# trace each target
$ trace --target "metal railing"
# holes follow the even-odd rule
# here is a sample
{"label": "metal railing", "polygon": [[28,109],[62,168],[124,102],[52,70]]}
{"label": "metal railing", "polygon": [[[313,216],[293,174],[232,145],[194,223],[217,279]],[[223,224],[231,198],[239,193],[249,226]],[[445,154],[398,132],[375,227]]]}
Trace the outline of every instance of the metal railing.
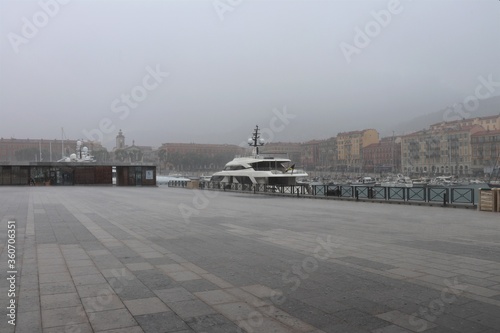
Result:
{"label": "metal railing", "polygon": [[[355,200],[361,200],[386,201],[416,203],[440,203],[444,206],[451,205],[475,205],[475,197],[474,188],[431,187],[390,187],[374,186],[352,185],[284,185],[242,184],[215,182],[200,183],[200,189],[210,189],[215,190],[278,194],[294,196],[321,197],[334,197]],[[176,184],[170,182],[168,186],[177,187],[187,187],[181,181]]]}

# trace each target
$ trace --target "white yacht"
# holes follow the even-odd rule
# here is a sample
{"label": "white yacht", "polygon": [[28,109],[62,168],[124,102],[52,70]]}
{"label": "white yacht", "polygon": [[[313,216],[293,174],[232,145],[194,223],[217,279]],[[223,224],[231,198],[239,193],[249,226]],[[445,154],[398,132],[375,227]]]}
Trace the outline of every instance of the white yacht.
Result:
{"label": "white yacht", "polygon": [[82,163],[96,162],[90,151],[86,146],[81,146],[83,145],[83,141],[79,140],[75,143],[77,144],[76,151],[77,152],[72,154],[68,157],[64,157],[61,159],[56,162],[73,162]]}
{"label": "white yacht", "polygon": [[351,183],[353,185],[374,185],[376,184],[376,180],[374,178],[367,176],[366,177],[362,177]]}
{"label": "white yacht", "polygon": [[238,157],[226,164],[224,170],[213,174],[211,178],[211,182],[217,182],[243,184],[287,185],[297,185],[297,178],[303,178],[309,175],[302,170],[295,169],[293,165],[290,166],[291,160],[287,158],[274,157],[274,156],[255,155],[246,157]]}
{"label": "white yacht", "polygon": [[381,182],[381,186],[384,187],[405,187],[409,188],[413,187],[413,183],[411,179],[411,178],[401,175],[403,174],[399,174],[395,177],[390,177]]}
{"label": "white yacht", "polygon": [[248,141],[249,145],[253,147],[253,155],[244,157],[236,157],[225,165],[224,170],[213,174],[210,181],[213,182],[220,182],[228,184],[241,184],[286,185],[297,185],[297,179],[305,178],[309,175],[303,170],[295,169],[295,164],[292,164],[290,159],[286,157],[281,157],[265,154],[259,154],[258,147],[264,145],[264,141],[260,139],[258,125],[252,136]]}

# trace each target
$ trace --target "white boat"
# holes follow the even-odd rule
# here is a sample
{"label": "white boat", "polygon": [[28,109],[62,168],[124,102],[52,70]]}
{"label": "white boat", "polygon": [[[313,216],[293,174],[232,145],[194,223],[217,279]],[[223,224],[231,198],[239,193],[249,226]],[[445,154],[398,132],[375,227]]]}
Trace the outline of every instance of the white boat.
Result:
{"label": "white boat", "polygon": [[428,185],[431,186],[450,186],[452,185],[453,177],[451,176],[438,176],[436,177],[430,181]]}
{"label": "white boat", "polygon": [[171,181],[190,181],[190,179],[189,178],[181,177],[175,177],[170,175],[166,176],[157,175],[156,180],[156,184],[159,185],[169,185],[167,184]]}
{"label": "white boat", "polygon": [[422,187],[423,186],[427,186],[431,180],[428,178],[419,178],[415,179],[412,179],[412,182],[414,186],[418,186]]}
{"label": "white boat", "polygon": [[413,187],[413,183],[411,179],[411,178],[401,175],[403,174],[399,174],[395,177],[390,177],[381,182],[381,186],[384,187],[405,187],[409,188]]}
{"label": "white boat", "polygon": [[370,177],[366,176],[368,177],[363,177],[351,183],[353,185],[374,185],[376,184],[376,180],[374,178]]}
{"label": "white boat", "polygon": [[209,182],[211,178],[211,176],[203,175],[201,175],[199,180],[201,181],[199,182]]}
{"label": "white boat", "polygon": [[82,146],[83,142],[79,140],[77,142],[76,153],[70,154],[70,156],[68,157],[64,157],[61,159],[56,162],[62,162],[85,163],[96,162],[90,151],[87,146]]}
{"label": "white boat", "polygon": [[227,184],[243,184],[254,185],[258,184],[267,185],[298,185],[297,179],[309,177],[306,172],[295,168],[295,164],[292,164],[290,159],[286,157],[279,157],[267,154],[259,154],[258,147],[263,145],[264,141],[260,139],[258,126],[257,126],[251,139],[249,139],[249,145],[253,147],[253,155],[244,157],[236,157],[225,165],[224,170],[213,174],[210,181],[213,182],[219,182]]}

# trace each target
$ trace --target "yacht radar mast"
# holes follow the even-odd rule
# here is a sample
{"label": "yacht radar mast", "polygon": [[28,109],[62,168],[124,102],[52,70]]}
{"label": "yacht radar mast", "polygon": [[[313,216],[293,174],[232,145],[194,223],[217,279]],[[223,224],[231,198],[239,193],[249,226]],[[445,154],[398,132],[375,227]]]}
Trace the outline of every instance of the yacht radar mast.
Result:
{"label": "yacht radar mast", "polygon": [[254,147],[255,153],[254,155],[257,156],[259,153],[259,146],[263,146],[265,143],[264,139],[260,137],[259,128],[257,124],[256,127],[253,133],[252,132],[252,137],[248,139],[248,142],[249,146]]}

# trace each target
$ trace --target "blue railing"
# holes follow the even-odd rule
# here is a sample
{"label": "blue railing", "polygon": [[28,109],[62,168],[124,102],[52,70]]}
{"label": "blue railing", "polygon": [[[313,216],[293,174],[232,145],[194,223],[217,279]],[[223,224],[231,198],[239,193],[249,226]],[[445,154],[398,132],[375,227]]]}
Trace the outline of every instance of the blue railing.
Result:
{"label": "blue railing", "polygon": [[[216,182],[209,182],[207,183],[200,183],[200,188],[207,189],[229,191],[238,191],[258,193],[270,193],[294,196],[323,197],[334,197],[355,200],[362,200],[385,201],[415,203],[439,203],[444,206],[449,205],[475,205],[475,194],[473,188],[431,187],[390,187],[354,185],[284,185],[240,184]],[[169,183],[169,186],[176,187],[187,187],[183,182]]]}

